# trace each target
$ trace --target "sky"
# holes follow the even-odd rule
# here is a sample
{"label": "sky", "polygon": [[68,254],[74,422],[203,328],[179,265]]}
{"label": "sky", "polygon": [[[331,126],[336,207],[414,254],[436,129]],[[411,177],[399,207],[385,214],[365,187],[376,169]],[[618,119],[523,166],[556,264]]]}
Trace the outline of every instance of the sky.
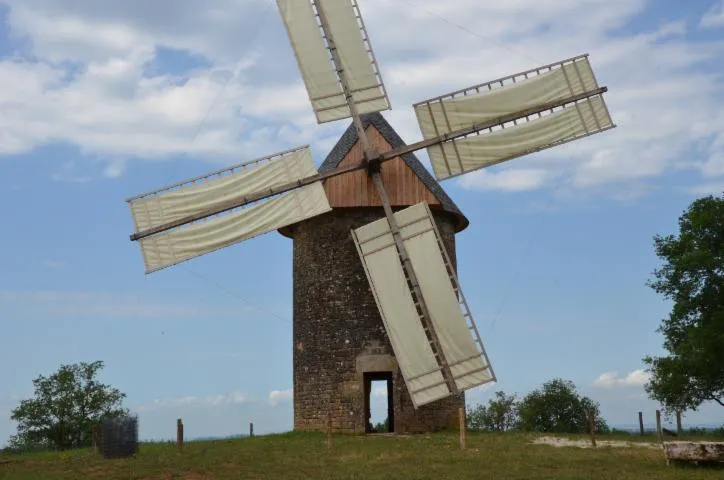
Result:
{"label": "sky", "polygon": [[[154,1],[0,0],[0,365],[0,445],[16,429],[9,412],[21,399],[33,396],[32,379],[72,362],[103,360],[102,380],[126,393],[125,405],[139,415],[142,439],[173,438],[176,418],[183,418],[187,437],[244,434],[252,421],[258,434],[292,429],[291,241],[276,232],[147,276],[137,244],[128,240],[133,227],[125,198],[232,164],[309,143],[319,164],[350,122],[316,124],[276,4],[271,0],[162,0]],[[617,129],[442,183],[472,223],[457,236],[460,281],[497,374],[498,383],[468,392],[468,405],[486,401],[496,389],[522,395],[554,377],[572,380],[581,392],[600,402],[603,415],[611,425],[635,424],[638,410],[651,425],[657,404],[646,397],[643,356],[663,354],[661,335],[655,330],[672,306],[645,285],[659,263],[651,245],[654,234],[676,232],[678,217],[696,197],[724,192],[724,2],[708,0],[508,0],[439,2],[434,0],[358,0],[393,107],[383,115],[408,143],[422,139],[411,105],[417,101],[587,52],[600,83],[609,87],[606,99]],[[685,415],[684,424],[724,424],[724,408],[708,405]],[[425,152],[418,156],[430,168]]]}

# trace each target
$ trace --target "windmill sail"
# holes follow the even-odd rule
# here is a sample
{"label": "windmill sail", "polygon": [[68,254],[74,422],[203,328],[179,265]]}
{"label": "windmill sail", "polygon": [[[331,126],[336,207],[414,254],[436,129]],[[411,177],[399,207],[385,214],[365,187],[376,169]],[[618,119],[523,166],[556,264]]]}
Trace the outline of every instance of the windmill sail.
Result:
{"label": "windmill sail", "polygon": [[353,235],[374,296],[396,359],[411,396],[414,405],[417,407],[451,395],[447,385],[424,330],[405,278],[405,274],[386,219],[382,219],[354,230]]}
{"label": "windmill sail", "polygon": [[438,179],[445,179],[504,162],[528,154],[546,149],[613,128],[613,123],[601,97],[592,97],[537,119],[521,123],[514,126],[450,141],[428,148],[428,154]]}
{"label": "windmill sail", "polygon": [[[458,390],[463,391],[494,380],[494,375],[476,328],[462,296],[456,294],[460,289],[427,204],[421,203],[394,214],[400,228],[403,241],[420,284],[420,288],[431,318],[433,327],[440,341],[445,362],[449,366]],[[442,375],[440,362],[435,358],[407,284],[387,219],[382,219],[354,230],[353,235],[379,309],[408,390],[416,407],[450,395]]]}
{"label": "windmill sail", "polygon": [[[318,124],[351,117],[351,113],[340,79],[333,62],[328,40],[328,34],[333,38],[335,47],[351,89],[352,98],[360,114],[389,110],[390,105],[364,25],[355,0],[276,0],[294,51]],[[324,31],[320,17],[320,8],[326,20]]]}
{"label": "windmill sail", "polygon": [[[327,212],[331,210],[321,182],[316,182],[260,203],[142,238],[140,242],[147,273],[155,271]],[[188,182],[131,199],[129,204],[137,232],[200,213],[219,204],[243,197],[248,194],[299,180],[317,173],[308,146],[275,155],[213,173],[214,178],[204,176],[203,183]]]}
{"label": "windmill sail", "polygon": [[452,133],[501,117],[545,105],[559,103],[559,107],[532,115],[523,116],[508,124],[489,127],[475,135],[427,147],[437,179],[441,180],[479,169],[517,157],[610,129],[614,126],[602,96],[598,94],[599,87],[587,56],[582,56],[517,74],[419,103],[414,106],[421,132],[426,140]]}

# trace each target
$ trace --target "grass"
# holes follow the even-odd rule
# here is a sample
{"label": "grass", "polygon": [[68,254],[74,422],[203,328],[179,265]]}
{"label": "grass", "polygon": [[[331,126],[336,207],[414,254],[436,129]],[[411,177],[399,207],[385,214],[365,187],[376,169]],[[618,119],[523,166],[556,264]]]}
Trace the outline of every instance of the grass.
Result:
{"label": "grass", "polygon": [[[601,447],[597,449],[559,448],[528,443],[537,436],[520,433],[494,434],[468,433],[467,451],[460,451],[457,433],[405,436],[357,436],[335,435],[331,452],[327,448],[325,434],[290,433],[285,434],[241,439],[186,443],[183,453],[178,453],[174,444],[142,444],[136,457],[122,460],[104,460],[87,449],[69,452],[31,454],[0,458],[0,479],[24,480],[131,479],[189,480],[224,479],[435,479],[545,479],[568,480],[685,479],[724,479],[723,469],[667,466],[662,449]],[[598,438],[652,442],[653,438],[620,436],[599,436]],[[587,438],[583,436],[567,436],[574,439]]]}

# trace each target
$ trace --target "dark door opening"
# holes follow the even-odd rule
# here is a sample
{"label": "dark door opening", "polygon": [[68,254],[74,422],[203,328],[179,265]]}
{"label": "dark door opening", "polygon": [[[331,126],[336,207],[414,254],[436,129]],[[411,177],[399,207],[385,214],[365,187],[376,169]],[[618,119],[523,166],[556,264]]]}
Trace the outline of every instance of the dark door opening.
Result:
{"label": "dark door opening", "polygon": [[[394,414],[393,395],[392,372],[366,372],[364,376],[365,400],[365,433],[375,433],[394,432]],[[376,423],[373,423],[372,413],[373,407],[380,407],[379,403],[384,403],[386,397],[386,419],[374,419]],[[382,405],[382,410],[384,413],[384,405]]]}

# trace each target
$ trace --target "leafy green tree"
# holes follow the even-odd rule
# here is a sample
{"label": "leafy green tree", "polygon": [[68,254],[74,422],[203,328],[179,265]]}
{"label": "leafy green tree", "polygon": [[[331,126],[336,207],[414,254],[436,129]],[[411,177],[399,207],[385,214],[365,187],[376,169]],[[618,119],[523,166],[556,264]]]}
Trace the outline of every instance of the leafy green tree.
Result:
{"label": "leafy green tree", "polygon": [[480,404],[468,411],[467,416],[467,427],[471,430],[484,430],[501,432],[511,430],[516,428],[518,423],[517,412],[517,399],[515,395],[507,395],[502,391],[497,391],[489,401],[487,405]]}
{"label": "leafy green tree", "polygon": [[694,201],[679,218],[679,235],[654,236],[656,255],[664,262],[654,273],[654,279],[648,283],[655,291],[673,302],[672,311],[659,328],[664,337],[664,346],[669,355],[661,357],[644,357],[652,377],[645,387],[651,398],[662,403],[669,414],[677,410],[697,409],[705,401],[712,401],[724,406],[724,197],[709,196]]}
{"label": "leafy green tree", "polygon": [[49,445],[59,449],[75,448],[90,445],[92,425],[106,419],[125,415],[129,413],[121,405],[125,394],[97,381],[96,376],[103,367],[102,360],[89,363],[62,365],[57,372],[48,377],[40,375],[33,382],[35,389],[35,398],[23,400],[12,412],[11,419],[18,422],[17,434],[10,439],[11,447],[22,447]]}
{"label": "leafy green tree", "polygon": [[385,418],[384,422],[379,422],[372,427],[372,431],[376,433],[384,433],[389,432],[389,418]]}
{"label": "leafy green tree", "polygon": [[537,389],[527,394],[520,402],[518,406],[518,412],[521,429],[527,431],[563,433],[583,433],[588,431],[588,412],[593,410],[596,430],[600,432],[606,432],[610,430],[600,414],[599,405],[588,397],[582,397],[577,391],[573,382],[560,379],[555,379],[543,384],[542,389]]}

